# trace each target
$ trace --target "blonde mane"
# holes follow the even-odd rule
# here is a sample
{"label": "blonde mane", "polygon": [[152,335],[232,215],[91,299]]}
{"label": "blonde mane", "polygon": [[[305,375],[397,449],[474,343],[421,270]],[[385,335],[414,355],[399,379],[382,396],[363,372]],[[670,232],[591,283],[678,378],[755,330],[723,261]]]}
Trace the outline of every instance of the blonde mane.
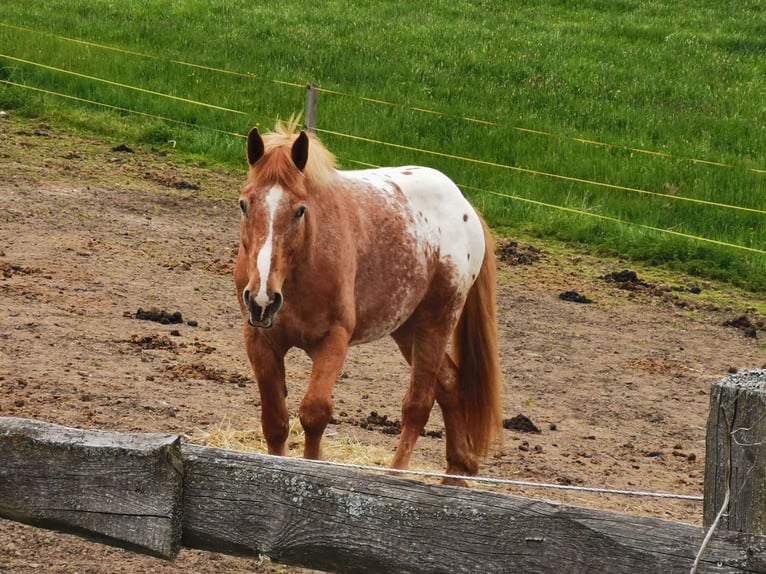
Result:
{"label": "blonde mane", "polygon": [[[313,133],[307,132],[309,139],[308,160],[303,172],[310,186],[326,187],[333,181],[336,175],[336,158],[321,142]],[[264,134],[263,138],[266,154],[270,156],[270,152],[280,153],[280,149],[286,154],[285,158],[289,157],[290,150],[294,142],[300,133],[299,124],[300,116],[292,116],[286,123],[280,120],[276,123],[274,131]]]}

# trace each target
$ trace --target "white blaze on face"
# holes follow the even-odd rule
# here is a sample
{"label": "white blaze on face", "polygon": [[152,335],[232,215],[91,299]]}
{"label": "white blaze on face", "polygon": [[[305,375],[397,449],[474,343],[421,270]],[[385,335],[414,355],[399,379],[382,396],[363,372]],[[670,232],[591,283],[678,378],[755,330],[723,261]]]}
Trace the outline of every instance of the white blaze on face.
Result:
{"label": "white blaze on face", "polygon": [[273,245],[274,221],[277,208],[284,194],[283,190],[279,187],[275,185],[268,193],[265,199],[265,202],[268,209],[268,235],[262,247],[257,256],[257,268],[260,279],[260,283],[259,290],[255,297],[255,301],[261,308],[265,308],[270,302],[267,292],[267,285],[269,276],[271,269]]}

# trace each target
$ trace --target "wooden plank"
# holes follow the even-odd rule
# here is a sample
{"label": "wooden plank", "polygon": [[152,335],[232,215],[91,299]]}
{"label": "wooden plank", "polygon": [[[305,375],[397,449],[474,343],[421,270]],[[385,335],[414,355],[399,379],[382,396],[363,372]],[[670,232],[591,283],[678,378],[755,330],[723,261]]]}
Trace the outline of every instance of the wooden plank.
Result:
{"label": "wooden plank", "polygon": [[[598,573],[675,572],[688,574],[706,533],[702,527],[568,506],[484,491],[427,485],[406,479],[362,473],[300,460],[182,445],[185,474],[183,546],[246,555],[267,555],[277,562],[339,572],[366,572],[377,571],[427,573],[441,572]],[[697,573],[766,572],[766,537],[725,532],[715,532],[704,554]]]}
{"label": "wooden plank", "polygon": [[81,430],[25,419],[0,417],[0,516],[24,523],[78,534],[114,545],[165,558],[173,558],[180,548],[183,475],[178,436],[150,434],[136,435]]}
{"label": "wooden plank", "polygon": [[712,386],[711,392],[706,445],[704,524],[712,523],[724,502],[728,490],[730,497],[728,507],[720,522],[723,529],[766,535],[766,441],[766,370],[745,371],[729,376]]}

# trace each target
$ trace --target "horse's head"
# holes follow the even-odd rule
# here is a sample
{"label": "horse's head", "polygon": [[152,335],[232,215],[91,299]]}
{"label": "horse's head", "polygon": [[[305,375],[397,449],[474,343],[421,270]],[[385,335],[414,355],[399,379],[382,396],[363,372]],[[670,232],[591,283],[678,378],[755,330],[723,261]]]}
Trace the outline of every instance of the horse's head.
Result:
{"label": "horse's head", "polygon": [[267,146],[255,127],[248,135],[247,154],[250,171],[239,200],[241,211],[241,244],[237,266],[238,286],[250,325],[263,328],[270,328],[283,302],[282,287],[295,258],[302,248],[306,235],[307,191],[303,172],[308,158],[309,137],[303,131],[288,145]]}

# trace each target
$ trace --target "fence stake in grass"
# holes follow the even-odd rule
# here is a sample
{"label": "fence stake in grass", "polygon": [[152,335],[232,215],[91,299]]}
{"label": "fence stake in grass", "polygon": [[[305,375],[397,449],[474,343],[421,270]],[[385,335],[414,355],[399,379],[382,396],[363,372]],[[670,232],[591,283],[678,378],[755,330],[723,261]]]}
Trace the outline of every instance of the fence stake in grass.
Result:
{"label": "fence stake in grass", "polygon": [[305,122],[304,126],[306,130],[315,134],[318,96],[318,91],[316,86],[310,83],[307,87],[306,103],[305,118]]}

